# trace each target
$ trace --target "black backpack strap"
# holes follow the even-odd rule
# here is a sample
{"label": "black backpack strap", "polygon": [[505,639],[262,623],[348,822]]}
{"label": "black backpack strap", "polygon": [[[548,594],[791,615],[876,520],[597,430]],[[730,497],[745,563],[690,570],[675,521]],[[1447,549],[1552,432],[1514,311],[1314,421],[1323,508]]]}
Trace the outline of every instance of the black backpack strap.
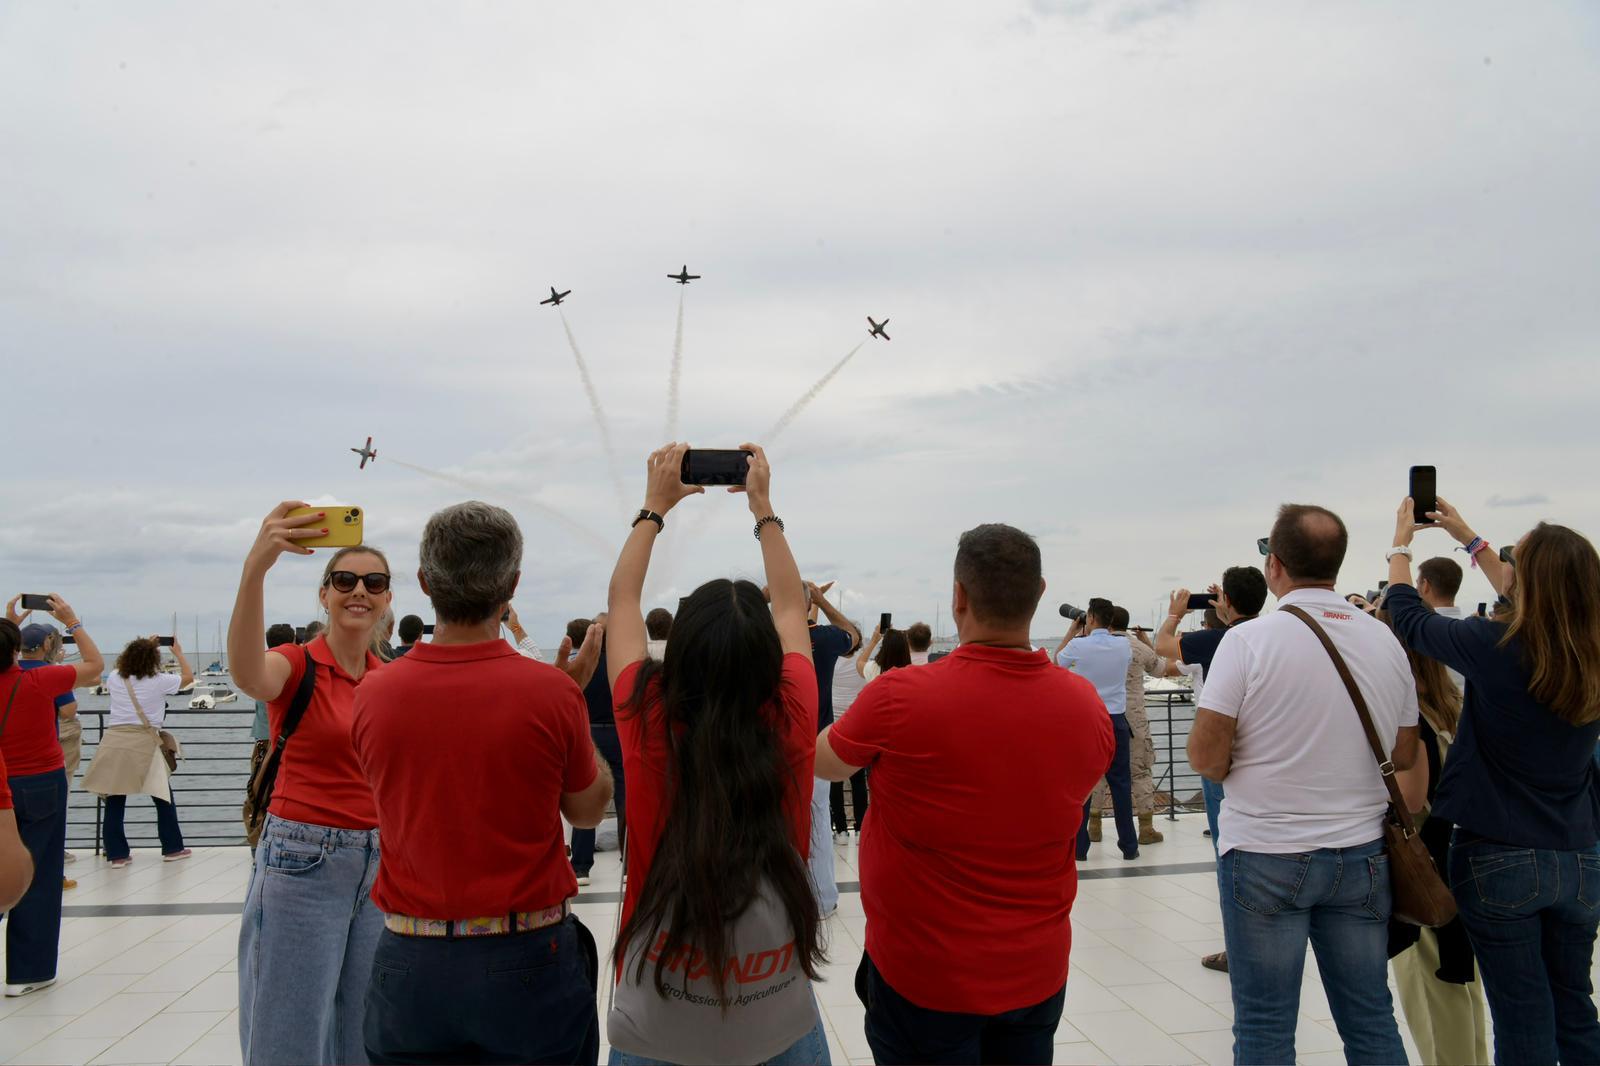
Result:
{"label": "black backpack strap", "polygon": [[260,817],[264,818],[274,790],[276,778],[286,744],[297,729],[304,717],[314,692],[316,676],[316,664],[309,652],[304,650],[305,666],[302,677],[286,714],[281,732],[255,779],[255,787],[251,800]]}
{"label": "black backpack strap", "polygon": [[8,722],[13,702],[23,677],[20,673],[14,684],[6,704],[3,718],[0,718],[0,736],[3,736],[5,727]]}

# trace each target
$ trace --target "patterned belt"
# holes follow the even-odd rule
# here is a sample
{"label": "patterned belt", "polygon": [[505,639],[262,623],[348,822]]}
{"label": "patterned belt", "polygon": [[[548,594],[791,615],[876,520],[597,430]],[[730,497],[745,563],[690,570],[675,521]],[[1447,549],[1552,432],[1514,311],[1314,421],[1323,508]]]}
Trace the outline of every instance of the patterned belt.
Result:
{"label": "patterned belt", "polygon": [[506,935],[538,930],[560,923],[570,912],[570,903],[564,903],[534,912],[519,912],[498,916],[453,920],[427,919],[391,914],[384,916],[387,930],[402,936],[449,938]]}

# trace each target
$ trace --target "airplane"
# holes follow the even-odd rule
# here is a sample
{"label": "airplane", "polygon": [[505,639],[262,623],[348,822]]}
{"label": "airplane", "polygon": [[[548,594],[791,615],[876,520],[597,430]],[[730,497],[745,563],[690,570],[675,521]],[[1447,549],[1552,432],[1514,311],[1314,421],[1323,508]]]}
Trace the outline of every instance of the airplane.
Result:
{"label": "airplane", "polygon": [[365,446],[358,448],[350,448],[351,451],[361,456],[361,463],[359,469],[363,470],[368,461],[376,459],[378,455],[377,451],[371,448],[372,438],[369,436],[366,440]]}
{"label": "airplane", "polygon": [[871,316],[867,316],[867,320],[869,324],[869,335],[873,337],[880,337],[886,341],[891,340],[888,334],[884,331],[889,321],[887,318],[881,323],[875,321]]}
{"label": "airplane", "polygon": [[687,285],[690,281],[699,279],[701,276],[688,274],[686,264],[681,267],[679,274],[667,274],[668,278],[676,281],[682,285]]}
{"label": "airplane", "polygon": [[562,302],[564,298],[571,294],[571,290],[558,293],[554,286],[550,288],[551,297],[540,301],[540,305],[554,305],[559,306]]}

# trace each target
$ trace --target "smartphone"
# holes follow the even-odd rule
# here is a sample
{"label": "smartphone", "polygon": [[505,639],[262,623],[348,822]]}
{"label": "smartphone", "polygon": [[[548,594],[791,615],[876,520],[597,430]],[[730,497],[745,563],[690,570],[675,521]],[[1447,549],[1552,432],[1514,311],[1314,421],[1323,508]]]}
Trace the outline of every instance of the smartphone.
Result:
{"label": "smartphone", "polygon": [[679,477],[684,484],[699,485],[745,485],[748,471],[748,460],[754,454],[744,450],[690,449],[685,453]]}
{"label": "smartphone", "polygon": [[43,594],[22,594],[20,602],[20,609],[27,611],[38,610],[47,612],[51,610],[50,596]]}
{"label": "smartphone", "polygon": [[309,548],[330,547],[338,548],[360,546],[363,542],[364,511],[360,508],[351,506],[318,506],[292,509],[286,517],[296,517],[309,514],[326,513],[325,528],[329,529],[326,535],[313,538],[300,539],[296,542]]}
{"label": "smartphone", "polygon": [[307,632],[305,627],[301,626],[295,628],[295,634],[294,641],[296,645],[304,645],[307,640]]}
{"label": "smartphone", "polygon": [[1411,466],[1410,471],[1410,494],[1414,505],[1414,521],[1419,524],[1433,524],[1433,520],[1427,517],[1429,512],[1437,511],[1436,469],[1432,466]]}
{"label": "smartphone", "polygon": [[1381,580],[1378,584],[1377,589],[1381,591],[1387,588],[1389,584],[1389,580]]}
{"label": "smartphone", "polygon": [[1480,602],[1477,607],[1476,616],[1482,618],[1488,618],[1488,602]]}
{"label": "smartphone", "polygon": [[1186,609],[1190,611],[1201,611],[1205,610],[1211,606],[1211,602],[1215,597],[1210,592],[1191,594],[1188,599]]}
{"label": "smartphone", "polygon": [[1507,565],[1514,565],[1514,546],[1508,545],[1502,547],[1499,551],[1498,555],[1501,562]]}
{"label": "smartphone", "polygon": [[173,647],[175,642],[175,637],[171,636],[162,636],[158,638],[158,645],[161,647]]}
{"label": "smartphone", "polygon": [[435,625],[430,623],[423,626],[423,634],[431,636],[435,631]]}
{"label": "smartphone", "polygon": [[885,612],[880,615],[879,632],[885,634],[891,629],[892,616],[890,612]]}

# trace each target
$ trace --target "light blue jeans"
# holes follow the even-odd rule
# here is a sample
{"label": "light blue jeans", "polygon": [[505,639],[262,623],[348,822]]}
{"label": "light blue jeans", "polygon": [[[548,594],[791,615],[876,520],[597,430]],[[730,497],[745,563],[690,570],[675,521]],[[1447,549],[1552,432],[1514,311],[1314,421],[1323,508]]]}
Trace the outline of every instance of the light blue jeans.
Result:
{"label": "light blue jeans", "polygon": [[830,782],[814,778],[811,806],[809,869],[820,913],[825,917],[837,907],[839,897],[835,869],[835,856],[831,834],[829,804]]}
{"label": "light blue jeans", "polygon": [[369,898],[379,864],[378,831],[333,829],[269,816],[262,832],[241,921],[238,968],[240,1037],[244,1066],[368,1063],[363,1035],[365,999],[384,918]]}
{"label": "light blue jeans", "polygon": [[[815,1027],[797,1042],[775,1056],[764,1061],[763,1066],[805,1066],[810,1063],[819,1066],[831,1066],[831,1059],[822,1023],[820,1019]],[[612,1048],[609,1053],[608,1066],[674,1066],[660,1060],[634,1055]]]}
{"label": "light blue jeans", "polygon": [[1218,873],[1234,1011],[1235,1063],[1294,1063],[1298,1008],[1308,939],[1314,952],[1324,988],[1349,1064],[1402,1064],[1407,1062],[1387,982],[1387,928],[1392,906],[1389,864],[1381,839],[1363,845],[1290,854],[1269,854],[1235,849],[1222,856]]}

